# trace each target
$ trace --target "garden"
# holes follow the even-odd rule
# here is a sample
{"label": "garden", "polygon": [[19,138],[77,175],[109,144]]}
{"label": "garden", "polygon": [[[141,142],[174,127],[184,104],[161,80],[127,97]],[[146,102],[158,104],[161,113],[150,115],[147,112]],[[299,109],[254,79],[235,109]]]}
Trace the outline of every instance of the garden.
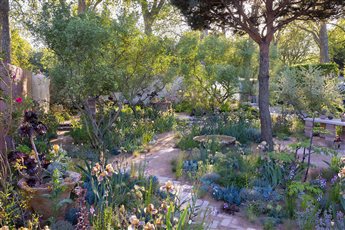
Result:
{"label": "garden", "polygon": [[265,1],[161,0],[67,0],[28,1],[0,0],[0,229],[91,230],[118,229],[137,230],[194,230],[260,229],[345,230],[345,4],[342,0],[292,1],[269,0]]}

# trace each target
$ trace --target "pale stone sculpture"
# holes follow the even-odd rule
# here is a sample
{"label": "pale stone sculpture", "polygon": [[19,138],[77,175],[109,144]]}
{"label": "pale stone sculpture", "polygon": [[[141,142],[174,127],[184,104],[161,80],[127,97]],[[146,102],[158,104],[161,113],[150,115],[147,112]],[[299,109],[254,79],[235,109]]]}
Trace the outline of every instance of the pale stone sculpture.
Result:
{"label": "pale stone sculpture", "polygon": [[50,79],[42,74],[41,73],[37,73],[39,74],[33,75],[32,80],[32,99],[37,102],[39,103],[39,104],[45,112],[48,112],[49,110],[50,94],[50,89],[49,91],[50,85]]}

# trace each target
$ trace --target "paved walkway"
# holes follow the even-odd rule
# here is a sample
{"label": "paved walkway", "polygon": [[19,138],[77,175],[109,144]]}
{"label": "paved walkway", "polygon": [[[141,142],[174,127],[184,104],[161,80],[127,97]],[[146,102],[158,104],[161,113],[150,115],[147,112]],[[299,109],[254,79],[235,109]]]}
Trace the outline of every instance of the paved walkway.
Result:
{"label": "paved walkway", "polygon": [[[176,141],[175,137],[176,133],[172,132],[170,132],[159,135],[155,143],[151,148],[150,152],[132,160],[137,164],[145,162],[146,168],[146,174],[156,176],[161,184],[163,184],[168,181],[172,181],[174,184],[180,200],[182,202],[187,201],[191,202],[192,198],[192,192],[193,186],[187,182],[180,181],[176,180],[171,168],[171,161],[179,156],[180,150],[175,147]],[[222,212],[220,208],[221,206],[221,202],[210,201],[202,199],[196,199],[197,216],[194,218],[196,223],[200,223],[203,218],[205,220],[204,229],[217,230],[258,230],[263,228],[260,226],[255,226],[243,217],[243,213],[241,214],[230,215]]]}

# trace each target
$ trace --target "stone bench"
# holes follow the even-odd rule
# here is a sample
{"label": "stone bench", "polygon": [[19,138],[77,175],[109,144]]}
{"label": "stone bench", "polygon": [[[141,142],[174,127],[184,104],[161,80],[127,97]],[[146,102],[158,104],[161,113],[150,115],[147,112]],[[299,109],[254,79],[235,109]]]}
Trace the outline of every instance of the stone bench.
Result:
{"label": "stone bench", "polygon": [[[329,146],[333,146],[335,138],[336,138],[336,126],[339,126],[344,127],[345,126],[345,122],[344,122],[339,119],[333,119],[331,120],[327,119],[315,118],[314,123],[318,123],[320,124],[326,129],[327,133],[323,135],[322,135],[325,139],[326,144]],[[305,127],[304,131],[305,135],[309,137],[312,133],[312,125],[313,119],[311,118],[306,118],[304,119],[305,123]],[[341,133],[340,138],[341,140],[345,140],[345,129],[343,128],[342,135]]]}

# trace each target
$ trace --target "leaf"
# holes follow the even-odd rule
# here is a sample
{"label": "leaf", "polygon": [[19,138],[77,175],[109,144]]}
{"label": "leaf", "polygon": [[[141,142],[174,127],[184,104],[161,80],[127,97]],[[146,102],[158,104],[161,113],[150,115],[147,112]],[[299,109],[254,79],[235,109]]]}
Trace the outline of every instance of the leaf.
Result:
{"label": "leaf", "polygon": [[188,212],[188,207],[190,206],[186,207],[181,216],[179,220],[179,221],[178,225],[177,230],[179,230],[183,229],[183,227],[185,223]]}
{"label": "leaf", "polygon": [[172,206],[171,204],[170,207],[169,206],[168,211],[166,215],[166,222],[167,228],[168,230],[172,230],[171,218]]}

